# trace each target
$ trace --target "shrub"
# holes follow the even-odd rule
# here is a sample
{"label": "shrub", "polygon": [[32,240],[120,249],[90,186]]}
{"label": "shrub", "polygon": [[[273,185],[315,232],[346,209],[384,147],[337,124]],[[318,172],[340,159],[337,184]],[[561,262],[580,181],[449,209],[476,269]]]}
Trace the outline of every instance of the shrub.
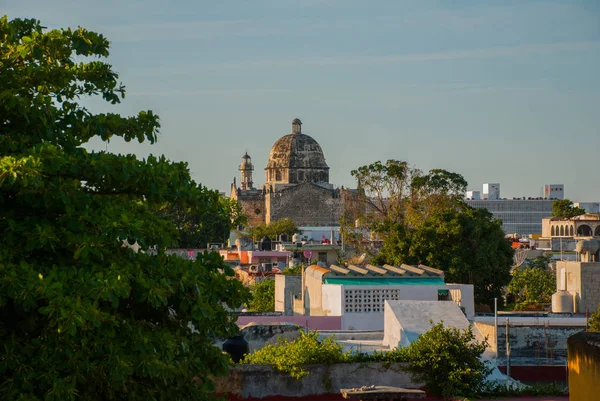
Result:
{"label": "shrub", "polygon": [[600,304],[598,307],[598,311],[594,313],[592,313],[590,317],[588,322],[589,326],[589,331],[598,332],[600,332]]}
{"label": "shrub", "polygon": [[270,278],[269,278],[255,284],[252,289],[252,297],[248,304],[250,312],[273,312],[275,307],[275,280]]}
{"label": "shrub", "polygon": [[481,342],[476,341],[471,327],[463,330],[443,326],[443,322],[432,324],[431,329],[423,334],[406,348],[406,355],[408,362],[407,370],[411,373],[413,380],[424,383],[428,391],[436,395],[447,398],[457,396],[471,396],[477,394],[483,387],[485,377],[489,374],[490,370],[480,358],[487,345],[487,340]]}
{"label": "shrub", "polygon": [[275,344],[269,344],[253,353],[246,356],[241,363],[248,364],[267,364],[272,365],[278,370],[284,372],[297,379],[301,378],[309,374],[304,368],[304,365],[311,364],[330,364],[342,361],[344,356],[342,345],[335,342],[333,336],[329,337],[322,341],[318,340],[318,332],[312,331],[308,333],[302,332],[299,338],[291,342],[286,339],[279,338]]}

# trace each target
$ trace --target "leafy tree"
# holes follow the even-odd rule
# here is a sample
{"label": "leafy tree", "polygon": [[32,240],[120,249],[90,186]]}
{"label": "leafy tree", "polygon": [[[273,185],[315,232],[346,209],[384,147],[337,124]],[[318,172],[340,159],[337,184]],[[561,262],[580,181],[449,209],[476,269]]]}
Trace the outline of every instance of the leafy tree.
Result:
{"label": "leafy tree", "polygon": [[589,331],[596,332],[600,332],[600,305],[598,305],[598,310],[594,313],[591,314],[588,322],[589,326]]}
{"label": "leafy tree", "polygon": [[467,329],[462,330],[452,327],[444,327],[442,322],[432,325],[431,329],[419,336],[417,340],[408,346],[406,352],[408,363],[407,369],[415,381],[425,384],[427,390],[433,394],[448,399],[461,396],[474,396],[483,389],[485,379],[491,371],[480,358],[487,347],[487,341],[480,342],[476,340],[471,326]]}
{"label": "leafy tree", "polygon": [[573,206],[573,202],[567,199],[557,199],[553,201],[552,208],[552,216],[560,218],[570,218],[585,214],[585,210],[581,208]]}
{"label": "leafy tree", "polygon": [[274,240],[278,239],[280,235],[284,234],[290,237],[296,233],[300,233],[301,232],[293,220],[288,218],[284,218],[272,222],[268,224],[264,224],[249,228],[249,236],[257,240],[267,237]]}
{"label": "leafy tree", "polygon": [[442,212],[437,212],[427,218],[418,227],[407,227],[399,222],[392,227],[385,238],[381,251],[374,258],[374,263],[399,265],[403,263],[416,265],[423,264],[444,270],[446,282],[474,284],[474,295],[477,303],[486,304],[492,303],[494,298],[501,297],[503,287],[509,283],[513,252],[505,237],[500,225],[487,210],[466,207],[462,210],[448,209]]}
{"label": "leafy tree", "polygon": [[509,282],[513,251],[505,239],[500,223],[486,210],[474,209],[466,205],[463,200],[467,184],[461,175],[439,169],[431,170],[426,174],[404,162],[389,159],[385,164],[378,162],[356,169],[351,173],[357,180],[364,207],[356,209],[356,216],[364,224],[354,227],[346,221],[341,221],[345,239],[354,239],[356,247],[366,243],[364,236],[374,234],[383,244],[380,250],[373,252],[373,262],[377,264],[425,264],[445,271],[446,281],[474,284],[475,296],[478,303],[492,303],[494,298],[502,295],[502,288]]}
{"label": "leafy tree", "polygon": [[[178,236],[173,224],[157,217],[152,209],[169,202],[203,211],[210,203],[211,192],[192,182],[186,163],[171,163],[163,157],[150,156],[143,161],[133,156],[88,151],[82,146],[93,138],[107,141],[116,136],[126,141],[157,142],[159,120],[150,110],[129,118],[114,114],[94,114],[79,103],[82,98],[98,96],[112,104],[118,104],[126,93],[111,66],[103,61],[109,54],[109,42],[101,35],[81,28],[46,31],[37,20],[10,20],[5,16],[0,21],[0,230],[3,239],[0,245],[0,400],[163,400],[183,401],[206,399],[211,386],[210,375],[226,373],[227,360],[213,344],[215,337],[227,337],[237,332],[234,318],[225,306],[236,307],[245,301],[245,291],[216,252],[200,254],[195,262],[164,254],[164,247],[173,243]],[[144,249],[156,245],[156,252],[136,252],[124,244],[136,242]]]}
{"label": "leafy tree", "polygon": [[252,289],[252,297],[250,300],[248,305],[251,312],[273,312],[275,307],[275,279],[266,279],[255,284]]}
{"label": "leafy tree", "polygon": [[304,267],[303,265],[299,265],[294,267],[289,267],[283,270],[282,273],[282,274],[287,275],[301,275],[303,272]]}
{"label": "leafy tree", "polygon": [[303,367],[308,364],[330,364],[342,361],[344,356],[342,345],[336,342],[333,336],[329,337],[322,341],[318,340],[318,332],[312,331],[307,333],[302,332],[299,338],[293,341],[286,339],[279,338],[275,344],[269,344],[251,354],[246,355],[242,363],[247,364],[267,364],[272,365],[278,370],[289,374],[294,378],[299,379],[309,374]]}
{"label": "leafy tree", "polygon": [[513,295],[519,308],[532,304],[549,303],[552,295],[556,290],[556,277],[554,273],[536,266],[520,269],[516,269],[513,273],[512,277],[507,289],[507,293]]}
{"label": "leafy tree", "polygon": [[213,191],[206,191],[205,203],[201,209],[195,207],[183,206],[177,203],[167,203],[159,206],[156,212],[158,216],[171,222],[176,226],[179,236],[175,246],[183,248],[203,248],[208,243],[215,242],[226,243],[232,228],[245,223],[247,217],[243,214],[241,206],[237,201],[221,196],[217,190]]}

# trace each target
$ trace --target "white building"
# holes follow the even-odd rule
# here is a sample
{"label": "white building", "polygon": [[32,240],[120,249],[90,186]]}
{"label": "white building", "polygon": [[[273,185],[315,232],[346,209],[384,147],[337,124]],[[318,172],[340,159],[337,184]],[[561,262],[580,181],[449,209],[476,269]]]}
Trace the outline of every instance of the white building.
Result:
{"label": "white building", "polygon": [[467,199],[472,200],[481,200],[481,193],[482,192],[473,190],[474,191],[467,191]]}
{"label": "white building", "polygon": [[564,185],[562,184],[548,184],[544,185],[544,199],[564,199]]}
{"label": "white building", "polygon": [[497,200],[501,199],[500,196],[500,184],[498,183],[486,183],[484,184],[483,185],[483,199],[486,200]]}
{"label": "white building", "polygon": [[578,207],[585,210],[585,213],[599,213],[600,211],[600,203],[598,202],[574,202],[574,207]]}
{"label": "white building", "polygon": [[443,271],[421,265],[417,266],[402,265],[398,267],[386,265],[380,267],[370,265],[341,267],[332,265],[328,268],[313,265],[306,269],[303,276],[301,295],[293,297],[290,291],[278,289],[277,285],[286,283],[282,280],[276,281],[276,304],[286,304],[286,299],[278,301],[277,294],[294,299],[294,313],[313,316],[341,316],[342,330],[384,330],[384,304],[386,300],[416,300],[454,302],[460,306],[468,317],[474,316],[474,294],[472,285],[452,284],[445,284]]}
{"label": "white building", "polygon": [[486,209],[493,214],[494,218],[501,220],[503,229],[506,234],[517,234],[521,236],[526,236],[542,233],[542,219],[552,216],[552,208],[553,200],[544,200],[540,198],[534,199],[509,199],[487,200],[466,200],[465,202],[470,206],[476,208],[482,208]]}

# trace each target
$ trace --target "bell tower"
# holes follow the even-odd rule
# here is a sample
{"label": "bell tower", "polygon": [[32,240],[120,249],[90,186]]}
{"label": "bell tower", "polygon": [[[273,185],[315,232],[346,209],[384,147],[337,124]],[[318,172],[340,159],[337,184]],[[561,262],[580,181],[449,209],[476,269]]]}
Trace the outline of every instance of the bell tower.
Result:
{"label": "bell tower", "polygon": [[254,169],[251,159],[247,152],[242,156],[242,161],[240,165],[239,169],[241,176],[241,180],[240,187],[242,190],[253,189],[253,182],[252,173]]}

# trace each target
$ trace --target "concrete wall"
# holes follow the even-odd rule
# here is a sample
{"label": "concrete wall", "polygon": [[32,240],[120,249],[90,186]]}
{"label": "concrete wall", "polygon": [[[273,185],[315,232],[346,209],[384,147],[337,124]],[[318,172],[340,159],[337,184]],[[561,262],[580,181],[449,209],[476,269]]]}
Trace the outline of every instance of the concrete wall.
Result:
{"label": "concrete wall", "polygon": [[580,332],[568,338],[568,359],[569,397],[570,401],[593,401],[598,400],[600,393],[600,333]]}
{"label": "concrete wall", "polygon": [[[520,366],[537,365],[565,365],[567,361],[567,341],[568,337],[585,329],[585,318],[554,318],[510,317],[509,338],[511,350],[511,364]],[[488,351],[496,354],[493,317],[475,317],[475,325],[483,336],[487,336],[490,344]],[[506,364],[506,318],[501,316],[498,320],[498,354],[500,364]]]}
{"label": "concrete wall", "polygon": [[[399,298],[403,300],[438,301],[438,289],[449,289],[453,295],[459,298],[461,306],[465,307],[466,315],[470,318],[474,316],[473,285],[451,284],[446,285],[411,285],[389,286],[389,288],[399,289]],[[384,286],[343,286],[340,295],[340,300],[342,315],[342,330],[384,330],[384,311],[378,312],[343,312],[345,308],[343,293],[345,289],[361,289],[365,290],[374,289],[380,289]],[[442,302],[449,302],[456,303],[451,301],[439,301]],[[460,295],[457,295],[457,291],[460,291]]]}
{"label": "concrete wall", "polygon": [[286,374],[278,371],[267,365],[236,365],[231,369],[228,377],[215,378],[216,393],[227,393],[242,398],[262,398],[270,396],[276,396],[297,397],[326,394],[339,394],[341,388],[353,388],[372,385],[417,388],[421,385],[412,381],[408,373],[404,372],[401,364],[393,364],[388,367],[381,363],[363,363],[359,364],[309,365],[305,368],[311,373],[299,381]]}
{"label": "concrete wall", "polygon": [[340,316],[302,316],[297,315],[293,316],[239,316],[236,324],[241,327],[242,327],[250,323],[260,323],[264,324],[273,323],[290,323],[299,325],[312,330],[341,330],[342,325]]}
{"label": "concrete wall", "polygon": [[280,274],[275,276],[275,311],[282,312],[286,315],[294,315],[294,301],[295,297],[300,298],[302,291],[302,275],[288,275]]}
{"label": "concrete wall", "polygon": [[341,302],[342,292],[342,286],[336,285],[322,284],[322,310],[325,315],[330,316],[341,316],[342,314]]}
{"label": "concrete wall", "polygon": [[[466,329],[470,326],[470,323],[460,309],[454,302],[448,301],[428,301],[401,300],[397,301],[385,301],[385,325],[383,345],[391,348],[407,346],[421,335],[431,328],[431,322],[436,323],[443,321],[444,326]],[[481,341],[485,338],[480,334],[478,330],[473,330],[477,341]]]}
{"label": "concrete wall", "polygon": [[585,262],[563,261],[556,262],[557,276],[557,288],[561,289],[565,289],[565,271],[566,273],[566,290],[575,296],[576,313],[585,313],[587,309],[592,312],[597,310],[597,308],[600,303],[600,262]]}
{"label": "concrete wall", "polygon": [[384,329],[384,312],[369,312],[363,313],[347,312],[342,315],[342,330],[378,330],[380,331]]}

